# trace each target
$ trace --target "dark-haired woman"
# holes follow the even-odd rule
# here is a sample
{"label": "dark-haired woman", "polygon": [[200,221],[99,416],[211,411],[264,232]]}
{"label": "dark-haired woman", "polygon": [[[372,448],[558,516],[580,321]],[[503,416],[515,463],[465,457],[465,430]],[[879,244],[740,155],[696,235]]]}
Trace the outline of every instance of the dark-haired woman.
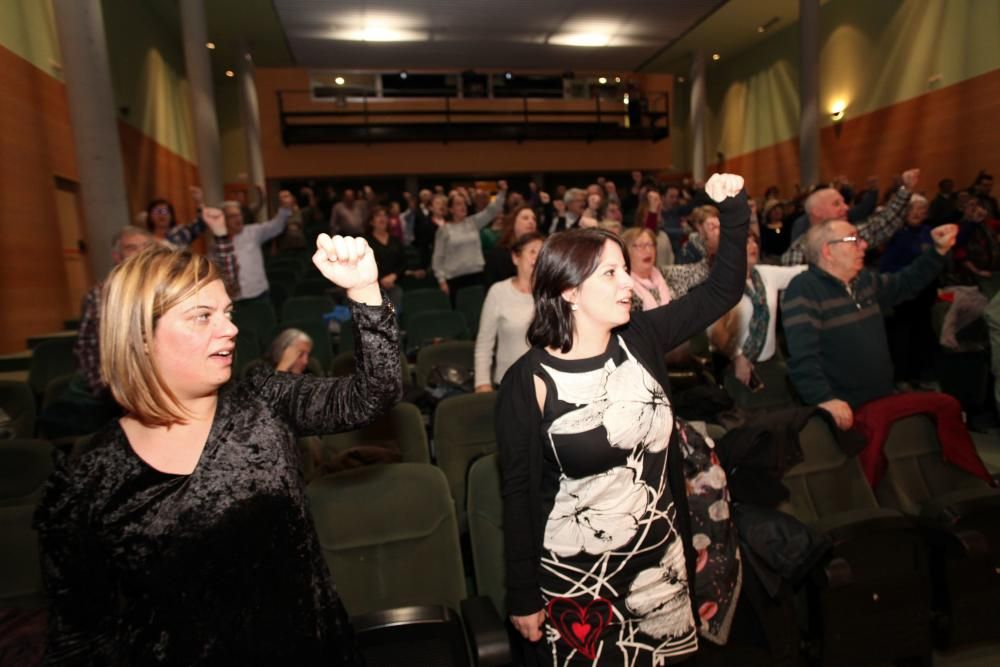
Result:
{"label": "dark-haired woman", "polygon": [[511,254],[511,248],[515,242],[523,236],[537,231],[537,218],[534,210],[524,204],[516,208],[504,218],[503,224],[497,244],[490,251],[485,260],[484,275],[487,289],[495,283],[513,277],[517,272]]}
{"label": "dark-haired woman", "polygon": [[168,200],[160,198],[154,199],[148,204],[146,211],[146,226],[157,241],[176,248],[184,248],[188,246],[205,231],[206,225],[200,214],[202,204],[200,190],[193,187],[195,203],[199,211],[199,215],[193,222],[183,225],[177,225],[174,208]]}
{"label": "dark-haired woman", "polygon": [[575,230],[549,237],[538,258],[533,279],[535,313],[528,335],[531,349],[507,371],[499,392],[496,419],[502,474],[508,614],[521,634],[536,645],[542,661],[555,665],[661,665],[697,651],[699,636],[724,644],[739,593],[741,569],[722,471],[710,443],[674,416],[666,392],[664,353],[706,327],[739,301],[745,279],[748,207],[740,176],[714,175],[705,188],[719,204],[724,232],[708,284],[689,296],[648,311],[631,313],[632,282],[622,241],[601,229]]}

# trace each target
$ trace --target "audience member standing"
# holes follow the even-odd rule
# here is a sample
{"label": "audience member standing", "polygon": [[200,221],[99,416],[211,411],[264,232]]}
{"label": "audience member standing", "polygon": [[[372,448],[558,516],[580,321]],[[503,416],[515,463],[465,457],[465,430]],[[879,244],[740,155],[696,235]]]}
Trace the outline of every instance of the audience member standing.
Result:
{"label": "audience member standing", "polygon": [[367,204],[364,200],[360,201],[356,199],[355,191],[351,189],[344,189],[341,201],[334,206],[331,215],[331,233],[349,236],[362,236],[364,232],[364,224],[367,218]]}
{"label": "audience member standing", "polygon": [[263,223],[245,224],[243,214],[238,202],[228,201],[223,203],[222,208],[229,234],[233,242],[237,267],[238,287],[238,294],[233,295],[234,300],[244,300],[267,298],[270,287],[266,276],[261,245],[279,235],[284,231],[286,223],[292,212],[290,208],[280,208],[277,215],[272,220]]}

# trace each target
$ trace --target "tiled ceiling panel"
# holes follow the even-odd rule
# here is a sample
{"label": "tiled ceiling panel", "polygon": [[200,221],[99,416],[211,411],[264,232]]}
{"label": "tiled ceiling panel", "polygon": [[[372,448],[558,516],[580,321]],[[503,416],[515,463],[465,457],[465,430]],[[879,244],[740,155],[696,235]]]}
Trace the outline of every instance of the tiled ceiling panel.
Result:
{"label": "tiled ceiling panel", "polygon": [[[720,6],[718,0],[455,0],[273,0],[295,62],[304,67],[356,69],[491,68],[566,70],[633,70]],[[566,38],[605,41],[605,46],[571,46],[554,43]]]}

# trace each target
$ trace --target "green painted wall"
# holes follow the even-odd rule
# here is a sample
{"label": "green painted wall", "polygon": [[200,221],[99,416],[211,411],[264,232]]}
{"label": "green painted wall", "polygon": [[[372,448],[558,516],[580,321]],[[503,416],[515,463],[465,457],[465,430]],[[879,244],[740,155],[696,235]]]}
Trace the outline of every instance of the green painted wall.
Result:
{"label": "green painted wall", "polygon": [[0,0],[0,44],[52,76],[61,79],[61,70],[58,66],[61,60],[51,0]]}
{"label": "green painted wall", "polygon": [[133,0],[102,0],[111,71],[118,110],[127,109],[127,113],[121,116],[122,120],[152,139],[192,163],[197,161],[191,117],[187,82],[185,78],[183,50],[176,13],[169,15],[159,14],[150,4]]}
{"label": "green painted wall", "polygon": [[[821,41],[819,81],[822,125],[831,123],[828,113],[835,100],[846,102],[848,118],[870,112],[1000,68],[1000,0],[831,0],[820,7]],[[798,26],[797,21],[753,48],[708,66],[706,152],[710,163],[719,151],[731,158],[795,137],[798,133]]]}
{"label": "green painted wall", "polygon": [[220,138],[220,145],[222,156],[222,177],[224,183],[246,183],[248,179],[248,165],[246,153],[246,143],[240,110],[239,90],[235,79],[225,78],[215,82],[214,91]]}

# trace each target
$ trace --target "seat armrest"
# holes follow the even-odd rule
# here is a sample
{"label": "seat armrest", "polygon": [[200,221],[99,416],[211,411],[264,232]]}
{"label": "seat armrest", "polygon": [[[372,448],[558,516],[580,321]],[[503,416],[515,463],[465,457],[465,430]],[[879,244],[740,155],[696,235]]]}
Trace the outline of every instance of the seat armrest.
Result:
{"label": "seat armrest", "polygon": [[476,665],[480,667],[500,667],[512,664],[513,660],[509,637],[503,620],[495,608],[491,599],[485,596],[478,596],[461,601],[461,611],[471,651]]}

